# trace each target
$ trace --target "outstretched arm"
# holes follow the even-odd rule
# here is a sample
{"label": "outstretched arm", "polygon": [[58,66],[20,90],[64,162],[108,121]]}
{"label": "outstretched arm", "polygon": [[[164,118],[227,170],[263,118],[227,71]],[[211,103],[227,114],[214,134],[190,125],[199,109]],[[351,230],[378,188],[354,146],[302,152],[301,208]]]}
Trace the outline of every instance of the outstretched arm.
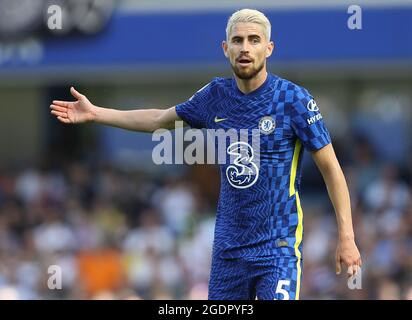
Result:
{"label": "outstretched arm", "polygon": [[76,101],[72,102],[54,100],[51,106],[51,113],[56,116],[59,121],[68,124],[74,124],[92,121],[107,125],[135,131],[152,132],[159,128],[173,129],[175,121],[180,120],[176,112],[174,107],[165,110],[159,109],[129,110],[126,111],[99,107],[92,104],[85,95],[81,94],[72,87],[70,90]]}
{"label": "outstretched arm", "polygon": [[336,254],[336,273],[340,275],[341,269],[341,262],[348,267],[348,274],[352,276],[356,273],[358,265],[360,267],[362,263],[359,251],[355,243],[351,214],[350,197],[346,181],[344,175],[337,159],[332,144],[328,145],[319,150],[312,153],[313,158],[323,177],[331,200],[335,210],[337,220],[339,236]]}

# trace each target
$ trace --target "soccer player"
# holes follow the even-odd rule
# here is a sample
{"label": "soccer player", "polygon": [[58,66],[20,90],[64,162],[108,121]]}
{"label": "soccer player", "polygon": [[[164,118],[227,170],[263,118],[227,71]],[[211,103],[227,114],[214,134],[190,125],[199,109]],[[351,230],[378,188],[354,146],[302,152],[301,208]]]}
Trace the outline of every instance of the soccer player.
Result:
{"label": "soccer player", "polygon": [[299,299],[303,259],[302,255],[303,217],[299,194],[302,156],[304,148],[310,152],[323,177],[337,217],[338,233],[336,256],[336,273],[340,274],[342,264],[347,267],[350,276],[355,274],[361,264],[361,257],[355,242],[351,216],[350,197],[343,173],[334,152],[330,138],[315,100],[305,88],[267,72],[266,59],[271,56],[275,44],[271,40],[271,25],[264,13],[254,10],[244,9],[234,13],[228,20],[226,31],[226,40],[222,42],[223,51],[233,70],[233,79],[215,78],[187,101],[165,110],[157,109],[123,111],[95,106],[87,98],[72,87],[71,92],[77,102],[53,101],[51,113],[64,123],[72,124],[90,121],[131,130],[150,132],[160,128],[174,129],[175,121],[182,120],[193,128],[232,129],[260,129],[260,167],[254,163],[252,146],[247,142],[233,143],[226,149],[229,155],[238,155],[234,162],[221,165],[221,187],[217,213],[208,299]]}

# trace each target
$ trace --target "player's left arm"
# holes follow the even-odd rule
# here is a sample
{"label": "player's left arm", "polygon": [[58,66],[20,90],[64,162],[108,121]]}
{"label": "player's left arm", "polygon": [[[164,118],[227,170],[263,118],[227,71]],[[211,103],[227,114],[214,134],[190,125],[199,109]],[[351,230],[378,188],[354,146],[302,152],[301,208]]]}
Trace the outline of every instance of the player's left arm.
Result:
{"label": "player's left arm", "polygon": [[312,156],[324,179],[328,192],[330,198],[335,210],[337,220],[339,237],[336,253],[336,273],[340,275],[341,269],[342,262],[348,269],[347,273],[351,276],[355,274],[362,263],[360,254],[355,242],[355,238],[353,229],[351,212],[350,197],[346,181],[343,172],[335,154],[331,143],[316,151],[312,151]]}

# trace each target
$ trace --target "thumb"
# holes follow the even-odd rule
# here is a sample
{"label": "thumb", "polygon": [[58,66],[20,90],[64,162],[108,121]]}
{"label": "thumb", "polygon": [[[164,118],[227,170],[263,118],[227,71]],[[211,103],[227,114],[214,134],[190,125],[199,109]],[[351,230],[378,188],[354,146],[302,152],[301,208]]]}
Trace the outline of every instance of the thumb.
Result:
{"label": "thumb", "polygon": [[339,257],[337,257],[336,260],[336,273],[338,276],[341,272],[341,263]]}
{"label": "thumb", "polygon": [[74,98],[75,97],[76,99],[80,99],[82,98],[82,94],[80,94],[77,90],[76,91],[74,87],[71,87],[70,91]]}

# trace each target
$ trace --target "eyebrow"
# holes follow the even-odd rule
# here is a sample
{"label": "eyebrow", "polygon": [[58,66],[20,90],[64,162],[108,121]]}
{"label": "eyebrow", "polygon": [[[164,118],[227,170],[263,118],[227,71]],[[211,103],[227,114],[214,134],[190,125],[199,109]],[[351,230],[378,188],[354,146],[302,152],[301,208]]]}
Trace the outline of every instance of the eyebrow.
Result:
{"label": "eyebrow", "polygon": [[[247,38],[261,38],[261,36],[257,34],[250,34],[252,35],[248,35]],[[231,40],[238,39],[242,39],[245,37],[238,35],[236,35],[232,37]]]}

